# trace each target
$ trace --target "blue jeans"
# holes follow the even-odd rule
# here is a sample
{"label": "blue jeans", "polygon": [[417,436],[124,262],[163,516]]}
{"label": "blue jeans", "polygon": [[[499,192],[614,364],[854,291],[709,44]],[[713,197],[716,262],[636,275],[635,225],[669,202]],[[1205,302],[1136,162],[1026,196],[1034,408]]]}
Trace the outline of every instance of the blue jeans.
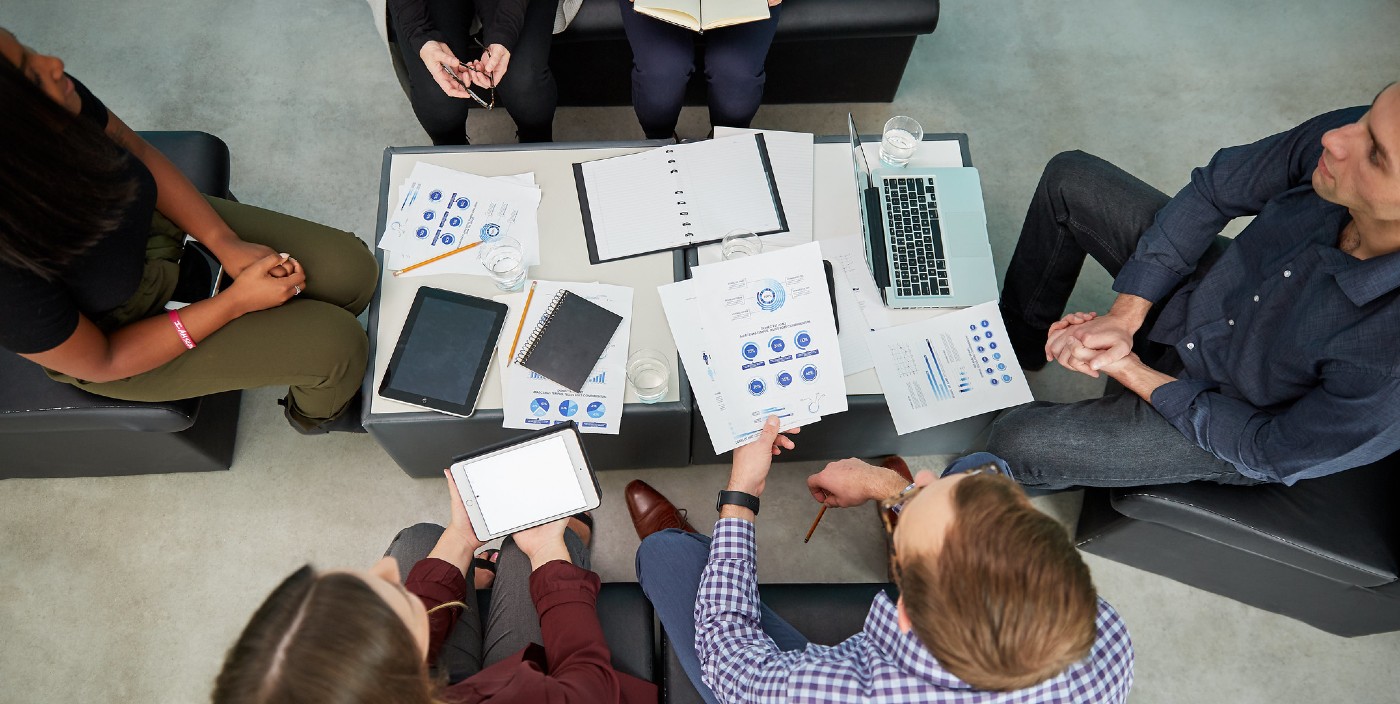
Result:
{"label": "blue jeans", "polygon": [[[704,535],[670,529],[650,535],[642,542],[636,555],[636,572],[641,587],[653,606],[681,666],[704,700],[710,704],[719,704],[714,694],[703,682],[695,642],[695,608],[701,574],[708,560],[711,539]],[[768,607],[760,605],[762,630],[784,651],[805,649],[810,641]]]}
{"label": "blue jeans", "polygon": [[[634,110],[648,139],[668,139],[673,135],[695,65],[695,43],[699,35],[691,30],[635,12],[630,0],[619,0],[624,27],[634,57],[632,74]],[[774,36],[782,5],[770,7],[770,19],[715,29],[704,33],[704,61],[709,93],[708,101],[711,125],[747,128],[761,104],[766,77],[765,68],[766,55]]]}

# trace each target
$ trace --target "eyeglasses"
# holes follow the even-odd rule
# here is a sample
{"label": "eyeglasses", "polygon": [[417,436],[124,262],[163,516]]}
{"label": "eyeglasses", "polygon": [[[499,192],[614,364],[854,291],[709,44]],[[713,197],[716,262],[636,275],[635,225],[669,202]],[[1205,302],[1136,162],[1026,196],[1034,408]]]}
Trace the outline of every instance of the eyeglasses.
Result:
{"label": "eyeglasses", "polygon": [[[889,575],[898,586],[900,575],[900,567],[895,553],[894,534],[901,513],[905,506],[927,486],[915,486],[906,487],[901,493],[880,501],[880,514],[886,533],[886,540],[888,548]],[[962,474],[967,475],[986,474],[1001,475],[1002,472],[996,464],[988,464],[966,470]]]}
{"label": "eyeglasses", "polygon": [[[472,99],[481,106],[489,110],[494,108],[495,103],[494,84],[490,86],[489,91],[490,100],[488,101],[482,99],[473,88],[471,83],[465,80],[458,75],[453,68],[444,63],[439,63],[450,77],[459,83]],[[485,52],[487,50],[480,40],[474,38],[474,42]],[[461,65],[468,70],[474,71],[477,70],[465,64]]]}

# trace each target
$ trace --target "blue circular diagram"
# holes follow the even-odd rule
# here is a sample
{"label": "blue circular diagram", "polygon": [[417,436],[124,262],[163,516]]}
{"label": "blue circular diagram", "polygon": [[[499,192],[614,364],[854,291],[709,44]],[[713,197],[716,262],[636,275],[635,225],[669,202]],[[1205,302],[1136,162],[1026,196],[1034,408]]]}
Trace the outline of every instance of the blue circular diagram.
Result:
{"label": "blue circular diagram", "polygon": [[589,404],[586,409],[588,416],[595,419],[603,417],[606,412],[606,407],[602,402],[594,401]]}
{"label": "blue circular diagram", "polygon": [[973,338],[972,338],[974,342],[977,342],[982,340],[981,336],[977,335],[974,335]]}
{"label": "blue circular diagram", "polygon": [[993,378],[989,380],[992,386],[993,385],[994,386],[999,384],[998,380],[995,378]]}
{"label": "blue circular diagram", "polygon": [[989,321],[985,319],[980,322],[981,327],[985,328],[989,327]]}
{"label": "blue circular diagram", "polygon": [[741,349],[741,354],[745,359],[752,360],[756,358],[760,351],[758,346],[752,342],[746,342]]}
{"label": "blue circular diagram", "polygon": [[431,210],[425,210],[423,213],[423,219],[426,221],[431,221],[435,219],[435,211]]}
{"label": "blue circular diagram", "polygon": [[1006,367],[1004,363],[998,363],[996,366],[999,371],[1001,370],[1005,370]]}
{"label": "blue circular diagram", "polygon": [[755,294],[756,303],[760,309],[769,312],[777,311],[785,304],[786,294],[782,285],[777,280],[767,279],[758,283],[758,289]]}
{"label": "blue circular diagram", "polygon": [[457,216],[454,216],[449,219],[449,223],[451,227],[456,227],[460,226],[462,222],[461,218]]}
{"label": "blue circular diagram", "polygon": [[997,343],[995,342],[990,342],[988,345],[989,348],[994,350],[997,349]]}
{"label": "blue circular diagram", "polygon": [[972,324],[968,326],[970,331],[975,331],[977,328],[976,324]]}
{"label": "blue circular diagram", "polygon": [[787,372],[781,372],[777,377],[777,383],[782,387],[787,387],[793,382],[793,378],[791,374]]}
{"label": "blue circular diagram", "polygon": [[785,348],[785,341],[780,337],[773,337],[768,344],[771,350],[775,353],[781,353]]}
{"label": "blue circular diagram", "polygon": [[565,417],[571,417],[576,414],[579,409],[578,403],[570,399],[559,402],[558,409],[561,415]]}
{"label": "blue circular diagram", "polygon": [[818,369],[813,365],[805,365],[801,370],[801,375],[804,381],[810,382],[816,379],[818,375]]}
{"label": "blue circular diagram", "polygon": [[991,375],[995,373],[993,369],[989,367],[985,370],[987,374]]}
{"label": "blue circular diagram", "polygon": [[441,236],[440,240],[443,244],[447,245],[451,245],[455,240],[454,236],[450,234],[445,234]]}
{"label": "blue circular diagram", "polygon": [[480,237],[482,241],[490,241],[498,237],[501,233],[500,226],[494,223],[487,223],[480,228]]}
{"label": "blue circular diagram", "polygon": [[429,230],[425,227],[418,227],[415,232],[416,237],[420,239],[426,239],[429,234]]}
{"label": "blue circular diagram", "polygon": [[985,352],[986,348],[983,346],[978,346],[977,349],[978,352]]}
{"label": "blue circular diagram", "polygon": [[457,199],[456,204],[457,209],[463,209],[467,208],[470,204],[470,199],[463,197]]}
{"label": "blue circular diagram", "polygon": [[750,381],[748,385],[748,389],[751,394],[755,396],[761,396],[766,390],[766,384],[760,379],[755,378]]}
{"label": "blue circular diagram", "polygon": [[538,417],[543,416],[549,412],[550,404],[548,400],[542,397],[537,397],[531,401],[529,408],[532,414]]}
{"label": "blue circular diagram", "polygon": [[995,359],[999,360],[1002,358],[1001,353],[997,352],[993,353],[992,357]]}
{"label": "blue circular diagram", "polygon": [[981,358],[981,361],[985,363],[990,361],[989,358],[984,356],[984,357]]}
{"label": "blue circular diagram", "polygon": [[794,341],[797,347],[801,349],[807,348],[811,343],[811,337],[809,333],[805,331],[802,331],[797,334]]}
{"label": "blue circular diagram", "polygon": [[429,197],[431,201],[435,202],[441,200],[443,196],[442,192],[439,190],[435,190],[430,193]]}
{"label": "blue circular diagram", "polygon": [[1006,374],[1002,375],[1002,380],[1009,383],[1012,379],[1013,378],[1009,375],[1004,375]]}
{"label": "blue circular diagram", "polygon": [[984,332],[984,337],[989,340],[994,337],[993,336],[993,332],[989,330]]}

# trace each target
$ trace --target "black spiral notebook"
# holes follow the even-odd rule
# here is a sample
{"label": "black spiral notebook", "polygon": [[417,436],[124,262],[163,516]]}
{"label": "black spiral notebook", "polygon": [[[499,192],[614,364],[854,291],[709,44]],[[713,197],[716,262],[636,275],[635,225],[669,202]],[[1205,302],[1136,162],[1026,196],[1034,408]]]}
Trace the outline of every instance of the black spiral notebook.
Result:
{"label": "black spiral notebook", "polygon": [[575,392],[580,391],[621,323],[622,317],[570,291],[561,290],[555,296],[532,332],[522,345],[514,361],[530,370]]}

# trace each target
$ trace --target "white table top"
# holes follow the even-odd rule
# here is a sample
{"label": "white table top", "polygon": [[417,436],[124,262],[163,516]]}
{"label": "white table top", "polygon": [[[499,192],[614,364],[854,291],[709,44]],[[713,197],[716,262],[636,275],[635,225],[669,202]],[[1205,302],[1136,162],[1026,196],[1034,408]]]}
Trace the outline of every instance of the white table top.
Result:
{"label": "white table top", "polygon": [[[424,153],[399,152],[392,155],[388,176],[381,185],[381,198],[406,178],[418,160],[486,177],[533,172],[543,195],[539,210],[542,264],[529,270],[528,277],[547,280],[609,283],[635,287],[629,352],[651,347],[675,360],[675,347],[655,288],[674,281],[674,253],[666,252],[592,265],[588,257],[572,163],[643,151],[645,147],[598,147],[571,149],[534,149],[524,146],[509,150]],[[400,279],[387,270],[382,270],[372,388],[378,390],[407,314],[419,287],[428,286],[489,298],[500,294],[489,277],[452,274]],[[502,405],[500,376],[494,357],[477,405],[478,409],[499,409]],[[374,414],[418,412],[425,410],[374,394],[370,410]],[[679,400],[679,375],[673,368],[673,382],[664,402]],[[627,403],[638,402],[630,387],[624,396]],[[376,243],[383,232],[376,232]]]}

